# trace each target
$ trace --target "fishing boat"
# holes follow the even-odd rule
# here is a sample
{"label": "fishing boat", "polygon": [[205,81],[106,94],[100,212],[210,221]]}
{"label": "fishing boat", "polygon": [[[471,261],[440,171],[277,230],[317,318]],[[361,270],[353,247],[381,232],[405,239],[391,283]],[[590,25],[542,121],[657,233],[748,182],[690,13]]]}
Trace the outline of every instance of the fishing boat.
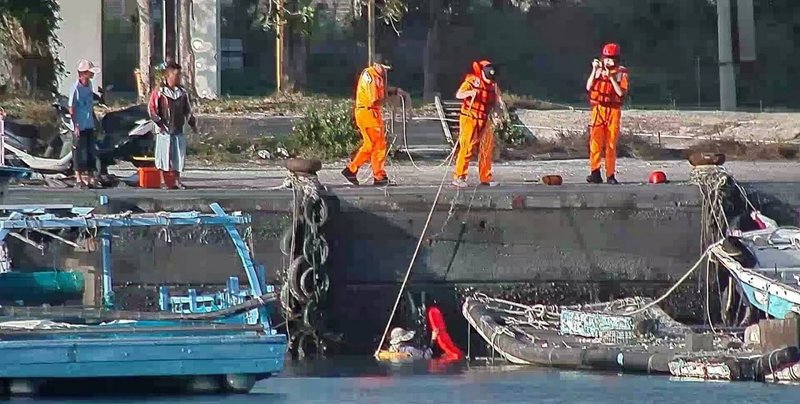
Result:
{"label": "fishing boat", "polygon": [[[36,394],[56,386],[103,385],[108,383],[79,383],[74,381],[87,379],[119,382],[146,381],[147,390],[157,384],[171,391],[212,393],[217,392],[247,393],[255,383],[281,371],[287,344],[286,336],[278,333],[269,320],[269,305],[277,299],[274,287],[265,283],[264,267],[253,262],[251,252],[236,226],[250,224],[250,217],[239,212],[227,213],[216,203],[209,205],[212,213],[188,212],[131,213],[107,214],[95,212],[95,208],[50,205],[0,206],[0,246],[3,253],[0,262],[0,291],[3,300],[18,301],[14,304],[0,306],[0,394]],[[134,228],[170,228],[174,226],[216,226],[224,228],[235,248],[247,280],[247,288],[239,288],[238,278],[231,278],[225,291],[205,296],[190,290],[188,296],[171,296],[166,288],[159,288],[160,312],[121,311],[115,306],[112,276],[112,239],[114,232]],[[101,265],[102,307],[56,305],[71,300],[61,293],[53,297],[58,285],[50,282],[73,272],[62,269],[28,272],[35,274],[49,271],[51,277],[17,275],[4,241],[11,235],[31,246],[50,241],[79,246],[75,241],[62,236],[75,229],[97,235]],[[68,275],[63,281],[74,280],[75,289],[66,294],[74,297],[84,285]],[[0,178],[11,179],[16,172],[3,174],[0,167]],[[108,197],[100,196],[100,206],[108,204]],[[45,238],[29,239],[29,235],[34,233]],[[14,285],[25,290],[12,291]],[[45,305],[31,306],[28,302]]]}
{"label": "fishing boat", "polygon": [[783,319],[800,315],[800,228],[792,227],[776,227],[745,232],[737,237],[731,236],[711,247],[709,252],[734,278],[751,305],[773,318]]}
{"label": "fishing boat", "polygon": [[696,332],[691,328],[674,320],[648,298],[629,298],[596,304],[569,306],[526,305],[481,295],[477,295],[466,299],[461,311],[468,322],[487,344],[491,352],[490,361],[499,356],[514,364],[585,370],[609,370],[621,372],[659,374],[692,378],[728,380],[764,380],[774,369],[783,368],[797,362],[800,357],[797,347],[788,347],[763,353],[756,347],[746,345],[733,334]]}

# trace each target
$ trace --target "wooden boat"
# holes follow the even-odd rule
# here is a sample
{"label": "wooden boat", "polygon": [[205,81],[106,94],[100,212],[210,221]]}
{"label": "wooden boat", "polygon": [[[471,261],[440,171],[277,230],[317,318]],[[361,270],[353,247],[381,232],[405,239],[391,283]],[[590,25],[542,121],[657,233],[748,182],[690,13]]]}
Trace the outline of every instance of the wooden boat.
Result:
{"label": "wooden boat", "polygon": [[781,319],[800,315],[800,228],[792,227],[779,227],[741,233],[741,237],[729,237],[710,248],[709,253],[730,272],[751,304],[771,317]]}
{"label": "wooden boat", "polygon": [[466,299],[461,311],[469,323],[487,343],[493,360],[497,355],[515,364],[589,370],[608,370],[636,373],[648,373],[707,379],[736,380],[762,380],[774,368],[781,368],[798,361],[800,356],[796,346],[765,353],[745,347],[735,336],[722,334],[696,334],[688,327],[675,321],[648,299],[638,298],[623,299],[606,303],[579,306],[553,307],[539,305],[529,306],[479,295]]}
{"label": "wooden boat", "polygon": [[[75,243],[52,235],[63,229],[92,229],[99,235],[103,307],[36,306],[0,305],[0,394],[35,394],[54,385],[71,387],[106,385],[102,382],[82,383],[77,380],[89,378],[126,384],[136,380],[168,380],[171,389],[189,392],[249,392],[256,382],[282,371],[287,342],[287,338],[272,327],[266,307],[277,299],[273,286],[265,284],[264,267],[253,262],[249,248],[235,226],[250,223],[251,217],[239,213],[226,213],[218,204],[210,204],[212,215],[196,212],[163,212],[155,214],[95,214],[92,208],[78,208],[70,206],[4,206],[0,208],[6,215],[0,215],[0,241],[13,232],[17,238],[25,238],[25,232],[34,231],[50,235],[54,242]],[[113,230],[137,227],[159,227],[166,226],[222,226],[234,245],[247,279],[247,288],[241,291],[236,278],[229,279],[228,290],[216,296],[199,296],[191,290],[189,296],[171,296],[163,289],[159,290],[161,312],[120,311],[115,309],[111,243]],[[51,298],[56,290],[76,292],[84,286],[73,273],[54,271],[35,271],[31,274],[20,273],[12,271],[0,274],[0,291],[6,299],[31,301]],[[10,262],[4,254],[1,265]],[[109,201],[101,195],[101,205]],[[3,177],[0,167],[0,189]],[[9,271],[8,264],[0,269]]]}

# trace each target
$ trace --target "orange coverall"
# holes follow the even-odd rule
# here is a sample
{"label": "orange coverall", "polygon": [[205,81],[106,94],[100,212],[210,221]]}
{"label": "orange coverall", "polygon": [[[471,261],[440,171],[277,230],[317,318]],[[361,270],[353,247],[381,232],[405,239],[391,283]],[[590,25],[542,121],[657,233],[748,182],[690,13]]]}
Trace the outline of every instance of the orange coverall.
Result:
{"label": "orange coverall", "polygon": [[591,171],[600,170],[603,152],[605,152],[605,167],[607,176],[615,176],[616,162],[616,148],[620,130],[621,112],[624,96],[628,90],[628,70],[621,66],[617,69],[613,70],[608,74],[614,75],[623,92],[623,97],[617,95],[608,77],[596,76],[590,91],[591,116],[590,127],[590,167]]}
{"label": "orange coverall", "polygon": [[359,168],[368,161],[371,162],[374,180],[382,180],[386,178],[385,165],[387,146],[382,115],[381,105],[385,97],[386,90],[383,76],[372,66],[365,69],[360,75],[356,89],[356,105],[354,113],[356,124],[362,135],[363,143],[352,160],[347,166],[352,173],[357,173]]}
{"label": "orange coverall", "polygon": [[470,97],[462,100],[461,112],[459,120],[459,148],[456,160],[454,175],[455,179],[467,177],[469,164],[477,148],[478,151],[478,159],[479,179],[481,183],[489,183],[492,179],[492,164],[494,144],[494,137],[492,125],[489,121],[489,113],[497,101],[497,90],[495,82],[486,82],[481,76],[482,63],[489,64],[487,62],[473,64],[473,73],[467,75],[459,88],[458,92],[474,90],[478,93],[474,98]]}

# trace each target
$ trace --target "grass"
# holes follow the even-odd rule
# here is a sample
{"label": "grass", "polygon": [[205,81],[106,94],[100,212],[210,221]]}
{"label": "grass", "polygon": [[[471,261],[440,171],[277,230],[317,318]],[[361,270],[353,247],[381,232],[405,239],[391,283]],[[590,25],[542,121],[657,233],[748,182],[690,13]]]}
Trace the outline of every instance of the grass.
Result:
{"label": "grass", "polygon": [[242,163],[265,159],[258,154],[266,152],[273,156],[284,156],[281,151],[285,151],[291,155],[295,154],[294,147],[287,141],[268,136],[252,138],[236,135],[201,135],[199,136],[188,136],[187,153],[192,159],[198,160],[206,164],[225,163]]}

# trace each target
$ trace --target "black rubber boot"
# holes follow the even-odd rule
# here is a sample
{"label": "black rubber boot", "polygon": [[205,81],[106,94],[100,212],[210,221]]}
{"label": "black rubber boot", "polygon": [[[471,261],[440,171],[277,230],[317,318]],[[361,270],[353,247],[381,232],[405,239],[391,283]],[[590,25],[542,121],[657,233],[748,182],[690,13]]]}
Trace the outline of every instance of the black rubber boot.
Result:
{"label": "black rubber boot", "polygon": [[358,186],[359,182],[357,178],[357,174],[350,171],[348,167],[345,167],[341,172],[343,176],[347,179],[347,181],[354,185]]}
{"label": "black rubber boot", "polygon": [[615,177],[615,175],[611,175],[607,177],[607,183],[613,185],[618,185],[619,183]]}
{"label": "black rubber boot", "polygon": [[397,186],[396,182],[392,181],[387,177],[379,180],[377,179],[374,180],[373,185],[377,187],[382,186]]}
{"label": "black rubber boot", "polygon": [[587,182],[593,184],[600,184],[603,182],[601,177],[600,170],[593,170],[587,178]]}

